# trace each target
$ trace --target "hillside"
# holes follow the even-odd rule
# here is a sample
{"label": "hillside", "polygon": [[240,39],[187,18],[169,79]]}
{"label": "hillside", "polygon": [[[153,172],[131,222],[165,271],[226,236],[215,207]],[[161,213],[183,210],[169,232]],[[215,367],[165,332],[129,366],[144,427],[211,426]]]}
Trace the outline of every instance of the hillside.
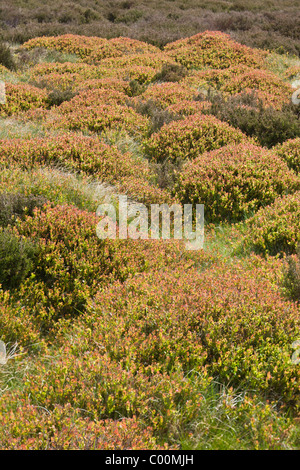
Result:
{"label": "hillside", "polygon": [[[231,35],[213,26],[235,7],[233,18],[238,18],[237,2],[206,1],[210,28],[183,31],[187,16],[196,6],[182,10],[182,29],[165,37],[152,36],[138,27],[126,36],[129,20],[120,21],[121,7],[127,15],[141,8],[143,20],[156,2],[118,2],[114,21],[107,19],[109,8],[102,2],[77,2],[77,9],[64,10],[70,21],[53,22],[49,7],[41,5],[33,15],[34,0],[1,5],[7,27],[1,31],[9,49],[0,68],[0,80],[5,83],[6,102],[0,105],[0,377],[0,449],[172,449],[300,449],[300,370],[297,357],[300,337],[300,233],[300,142],[299,105],[291,101],[300,82],[299,37],[288,41],[294,53],[286,54],[250,46],[237,40],[241,33]],[[110,203],[118,210],[118,194],[150,208],[152,204],[205,204],[205,241],[203,249],[187,250],[183,239],[100,239],[96,234],[98,205]],[[254,0],[245,18],[264,16]],[[78,17],[83,14],[90,19],[78,33]],[[280,4],[270,2],[270,18],[275,18]],[[99,35],[99,27],[109,20],[115,26]],[[32,22],[30,38],[17,36]],[[23,19],[13,21],[17,4]],[[292,12],[294,2],[284,2],[287,12]],[[47,25],[53,34],[39,34]],[[179,1],[174,3],[176,13],[181,8]],[[167,0],[156,13],[161,15]]]}

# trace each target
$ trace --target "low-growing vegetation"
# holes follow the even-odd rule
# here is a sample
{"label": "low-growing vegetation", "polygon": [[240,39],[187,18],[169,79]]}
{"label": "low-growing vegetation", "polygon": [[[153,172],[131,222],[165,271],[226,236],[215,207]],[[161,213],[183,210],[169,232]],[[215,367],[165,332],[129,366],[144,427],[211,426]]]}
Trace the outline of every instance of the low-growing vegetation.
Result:
{"label": "low-growing vegetation", "polygon": [[[238,221],[256,212],[261,208],[275,201],[277,196],[294,192],[300,189],[300,180],[287,166],[284,162],[271,152],[256,146],[247,144],[240,144],[223,147],[213,151],[204,153],[194,160],[184,165],[175,186],[175,192],[182,204],[204,204],[206,208],[206,221],[215,223],[227,220],[233,222]],[[251,237],[255,238],[252,230]],[[262,228],[266,229],[265,222]]]}
{"label": "low-growing vegetation", "polygon": [[[300,448],[300,372],[297,347],[300,343],[299,260],[299,229],[300,213],[299,106],[291,100],[299,75],[299,40],[294,1],[268,2],[268,13],[262,9],[261,2],[207,0],[203,2],[160,1],[73,2],[36,5],[34,0],[28,4],[17,2],[1,3],[0,80],[5,82],[5,102],[0,104],[0,414],[1,422],[0,445],[1,450],[180,450],[295,450]],[[132,202],[143,203],[149,211],[152,204],[204,205],[204,246],[191,251],[181,239],[151,239],[152,225],[138,238],[119,236],[124,227],[118,195],[128,196],[128,224],[140,227],[140,219],[132,213]],[[115,229],[116,238],[99,238],[98,224],[106,223]],[[117,218],[110,221],[96,210],[100,204],[111,204]]]}

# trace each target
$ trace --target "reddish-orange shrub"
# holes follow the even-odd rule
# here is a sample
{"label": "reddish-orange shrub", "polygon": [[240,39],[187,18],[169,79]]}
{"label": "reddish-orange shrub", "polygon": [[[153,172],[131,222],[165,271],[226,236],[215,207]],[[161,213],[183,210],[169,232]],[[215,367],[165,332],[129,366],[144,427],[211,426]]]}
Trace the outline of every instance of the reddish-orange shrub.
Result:
{"label": "reddish-orange shrub", "polygon": [[82,91],[70,101],[62,103],[53,113],[54,119],[54,126],[75,130],[98,132],[121,129],[133,135],[141,137],[147,133],[149,125],[149,120],[145,117],[137,113],[130,107],[126,105],[128,98],[124,93],[111,89],[99,88],[101,89]]}
{"label": "reddish-orange shrub", "polygon": [[117,50],[122,54],[131,54],[152,53],[161,53],[160,49],[148,43],[134,39],[125,37],[116,37],[109,40],[109,41],[115,48]]}
{"label": "reddish-orange shrub", "polygon": [[262,68],[265,64],[265,57],[267,53],[260,50],[250,48],[240,44],[231,39],[229,35],[216,31],[213,32],[207,31],[184,39],[180,39],[165,46],[164,51],[168,54],[175,60],[190,69],[197,68],[209,67],[217,69],[222,69],[230,67],[234,65],[243,64],[251,67]]}
{"label": "reddish-orange shrub", "polygon": [[0,141],[0,165],[5,168],[13,167],[32,168],[47,165],[61,166],[65,168],[91,176],[101,181],[115,186],[118,192],[125,193],[132,198],[149,203],[167,203],[172,200],[171,195],[152,184],[153,173],[145,159],[137,159],[128,152],[122,153],[115,147],[104,143],[96,137],[86,136],[79,134],[61,134],[57,137],[48,135],[46,139],[24,139],[4,140]]}
{"label": "reddish-orange shrub", "polygon": [[90,109],[93,106],[98,106],[103,104],[114,105],[125,105],[128,100],[128,98],[123,92],[115,90],[112,88],[100,88],[98,89],[94,89],[82,91],[77,95],[69,102],[65,102],[61,105],[57,111],[58,112],[63,114],[67,114],[71,112],[75,109],[81,109],[82,111],[86,108]]}
{"label": "reddish-orange shrub", "polygon": [[167,82],[163,82],[165,83],[151,85],[147,87],[146,91],[141,95],[136,98],[136,101],[143,101],[152,100],[156,102],[161,108],[165,108],[171,105],[175,104],[179,104],[183,101],[192,101],[196,94],[190,87],[186,86],[177,83]]}
{"label": "reddish-orange shrub", "polygon": [[78,86],[82,86],[85,81],[95,79],[101,78],[101,75],[96,66],[90,65],[83,63],[72,63],[66,62],[64,63],[41,63],[30,69],[29,78],[31,82],[37,84],[41,87],[44,87],[48,89],[55,88],[64,89],[68,88],[77,89]]}
{"label": "reddish-orange shrub", "polygon": [[[63,406],[55,405],[51,413],[48,411],[25,400],[20,401],[17,396],[12,393],[0,400],[0,413],[3,430],[0,439],[0,448],[12,450],[125,450],[164,449],[173,448],[166,445],[162,446],[157,444],[151,428],[143,426],[136,417],[117,420],[93,420],[82,416],[80,410],[71,408],[69,404]],[[17,401],[16,405],[11,407],[8,414],[7,407],[8,400],[12,403]]]}
{"label": "reddish-orange shrub", "polygon": [[211,70],[207,70],[195,72],[184,79],[182,83],[192,86],[197,89],[210,86],[218,90],[224,94],[230,94],[231,95],[240,93],[246,90],[256,90],[266,103],[278,108],[281,108],[283,104],[290,102],[291,96],[293,91],[291,86],[282,80],[276,75],[268,71],[256,69],[243,65],[237,65],[225,69]]}
{"label": "reddish-orange shrub", "polygon": [[288,68],[285,72],[285,77],[290,80],[297,79],[299,79],[300,75],[300,66],[298,65],[294,66],[292,66]]}
{"label": "reddish-orange shrub", "polygon": [[39,246],[34,260],[35,264],[33,271],[29,277],[23,281],[15,295],[23,303],[30,308],[37,322],[45,332],[52,327],[54,322],[62,318],[71,318],[83,312],[88,297],[96,292],[100,287],[114,279],[124,280],[137,271],[145,269],[145,258],[143,254],[138,252],[136,243],[132,240],[114,240],[108,239],[102,240],[97,237],[96,230],[99,219],[96,215],[69,205],[55,206],[48,205],[41,210],[34,210],[34,217],[27,217],[24,221],[20,221],[15,225],[14,230],[19,235],[36,240]]}
{"label": "reddish-orange shrub", "polygon": [[19,346],[19,350],[21,351],[25,348],[27,350],[33,350],[41,352],[45,350],[45,341],[41,338],[39,328],[34,325],[32,321],[32,317],[30,311],[20,302],[15,301],[11,296],[8,291],[3,291],[1,288],[0,293],[0,320],[1,340],[5,342],[6,344],[11,345],[17,342]]}
{"label": "reddish-orange shrub", "polygon": [[108,78],[92,79],[82,81],[81,83],[77,85],[77,90],[81,90],[100,89],[104,88],[105,89],[111,89],[128,94],[130,93],[130,89],[129,82],[122,79],[109,77]]}
{"label": "reddish-orange shrub", "polygon": [[242,143],[238,145],[231,145],[203,154],[194,160],[185,164],[179,176],[175,189],[176,194],[182,203],[205,204],[205,219],[209,222],[218,222],[227,220],[236,221],[248,216],[255,212],[261,207],[270,204],[280,195],[294,192],[300,188],[300,180],[275,153],[255,145]]}
{"label": "reddish-orange shrub", "polygon": [[93,56],[93,60],[100,60],[107,57],[118,56],[120,53],[109,40],[97,37],[88,37],[79,35],[65,34],[65,35],[49,37],[39,37],[31,39],[23,44],[24,49],[30,49],[39,47],[77,54],[83,59]]}
{"label": "reddish-orange shrub", "polygon": [[274,203],[266,207],[262,208],[251,218],[247,222],[247,230],[245,234],[245,239],[242,245],[265,255],[267,254],[274,255],[288,253],[286,254],[296,253],[297,246],[300,241],[299,229],[300,211],[300,191],[297,191],[296,193],[277,198]]}
{"label": "reddish-orange shrub", "polygon": [[7,83],[5,87],[6,95],[6,104],[0,104],[0,116],[4,117],[18,114],[28,110],[45,106],[46,104],[47,93],[43,90],[27,84],[13,84]]}
{"label": "reddish-orange shrub", "polygon": [[228,124],[219,120],[213,116],[196,113],[181,120],[172,122],[163,126],[160,131],[144,141],[144,145],[146,153],[151,159],[160,162],[168,160],[176,162],[183,160],[190,160],[196,158],[203,153],[232,143],[237,143],[244,142],[249,140],[241,131],[232,127]]}

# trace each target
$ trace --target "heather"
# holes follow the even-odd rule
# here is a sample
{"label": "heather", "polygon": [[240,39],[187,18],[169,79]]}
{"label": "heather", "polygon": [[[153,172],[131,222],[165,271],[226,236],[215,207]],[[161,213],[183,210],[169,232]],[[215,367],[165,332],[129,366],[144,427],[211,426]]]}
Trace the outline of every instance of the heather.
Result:
{"label": "heather", "polygon": [[[274,50],[281,53],[299,54],[299,34],[298,7],[293,0],[270,1],[266,4],[260,1],[237,0],[227,3],[216,0],[207,0],[200,3],[194,0],[181,1],[151,0],[144,2],[117,0],[112,3],[108,2],[91,0],[87,2],[71,2],[66,3],[56,0],[51,6],[34,1],[29,4],[12,0],[9,4],[1,1],[1,35],[4,40],[22,43],[30,39],[45,35],[49,37],[71,34],[108,39],[112,44],[108,47],[106,41],[99,41],[100,54],[111,53],[111,49],[119,51],[119,37],[131,38],[122,42],[122,50],[128,44],[140,50],[139,40],[161,48],[168,43],[206,31],[220,31],[231,34],[237,42],[245,44],[250,47]],[[86,40],[83,47],[88,50],[89,44]]]}
{"label": "heather", "polygon": [[[0,104],[0,341],[0,414],[1,422],[0,445],[1,450],[238,450],[296,450],[300,448],[299,407],[299,260],[300,181],[299,176],[299,106],[290,101],[299,77],[299,43],[294,2],[269,2],[267,13],[258,1],[225,3],[212,0],[202,2],[156,1],[76,2],[35,5],[35,0],[30,5],[0,2],[2,39],[7,42],[0,49],[0,80],[5,81],[6,103]],[[190,251],[184,240],[151,239],[152,226],[139,238],[122,238],[119,195],[128,196],[129,224],[140,224],[132,212],[132,203],[157,204],[204,205],[204,246]],[[98,228],[106,220],[97,210],[100,204],[111,204],[117,216],[112,222],[117,238],[100,238]]]}

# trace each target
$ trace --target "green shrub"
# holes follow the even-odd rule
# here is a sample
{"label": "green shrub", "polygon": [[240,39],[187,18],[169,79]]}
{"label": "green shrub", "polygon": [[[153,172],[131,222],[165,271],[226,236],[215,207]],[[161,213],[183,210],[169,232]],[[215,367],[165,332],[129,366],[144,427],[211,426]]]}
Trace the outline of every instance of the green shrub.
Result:
{"label": "green shrub", "polygon": [[16,234],[10,227],[0,231],[0,282],[4,289],[17,289],[23,280],[24,281],[33,268],[34,264],[33,259],[37,253],[37,248],[33,242]]}
{"label": "green shrub", "polygon": [[0,64],[11,70],[15,70],[17,68],[16,67],[10,48],[4,44],[0,42]]}
{"label": "green shrub", "polygon": [[291,256],[287,258],[287,263],[283,272],[283,281],[282,283],[286,293],[292,300],[300,302],[300,242],[297,251],[297,255]]}
{"label": "green shrub", "polygon": [[162,109],[160,105],[153,99],[150,99],[146,101],[138,101],[134,108],[136,112],[142,115],[150,118],[151,122],[149,127],[148,134],[150,136],[155,133],[159,131],[163,126],[181,118],[180,116],[176,116],[175,113],[172,113],[165,109]]}
{"label": "green shrub", "polygon": [[24,281],[18,292],[17,299],[25,303],[40,324],[43,331],[47,331],[60,318],[72,318],[84,310],[88,298],[103,286],[114,280],[124,281],[137,270],[145,270],[144,254],[138,252],[138,246],[125,240],[102,240],[97,237],[96,230],[99,219],[95,214],[66,205],[58,205],[54,207],[49,206],[43,206],[43,210],[36,209],[33,217],[28,217],[16,225],[16,230],[19,235],[28,238],[33,237],[38,245],[38,252],[31,278]]}
{"label": "green shrub", "polygon": [[289,139],[293,139],[300,136],[300,126],[296,111],[292,106],[287,105],[280,110],[275,109],[271,106],[265,107],[261,99],[259,99],[254,91],[251,93],[244,93],[224,98],[220,95],[211,96],[210,98],[212,105],[206,112],[215,116],[219,119],[228,123],[234,127],[239,129],[248,136],[256,138],[260,145],[270,148]]}
{"label": "green shrub", "polygon": [[248,228],[245,234],[245,238],[243,245],[261,254],[267,254],[274,255],[287,253],[292,254],[296,252],[297,245],[300,241],[299,229],[300,211],[300,192],[298,191],[293,194],[287,195],[276,199],[273,204],[261,209],[251,218],[247,221]]}
{"label": "green shrub", "polygon": [[184,78],[188,73],[188,69],[182,65],[178,64],[166,63],[168,64],[164,64],[160,72],[157,73],[152,81],[173,82],[178,82]]}
{"label": "green shrub", "polygon": [[248,140],[246,136],[239,130],[234,128],[225,122],[222,122],[213,116],[204,116],[201,112],[165,125],[156,133],[144,141],[144,147],[146,154],[152,161],[161,162],[168,160],[174,163],[186,160],[191,160],[196,158],[204,152],[219,148],[234,143],[244,142]]}
{"label": "green shrub", "polygon": [[287,164],[289,168],[293,170],[298,174],[300,173],[300,137],[295,139],[290,139],[287,141],[272,148],[278,156],[279,155]]}
{"label": "green shrub", "polygon": [[69,88],[65,90],[56,89],[52,90],[48,95],[46,102],[49,107],[55,106],[59,106],[61,104],[66,101],[70,101],[77,93],[76,93],[71,89]]}

